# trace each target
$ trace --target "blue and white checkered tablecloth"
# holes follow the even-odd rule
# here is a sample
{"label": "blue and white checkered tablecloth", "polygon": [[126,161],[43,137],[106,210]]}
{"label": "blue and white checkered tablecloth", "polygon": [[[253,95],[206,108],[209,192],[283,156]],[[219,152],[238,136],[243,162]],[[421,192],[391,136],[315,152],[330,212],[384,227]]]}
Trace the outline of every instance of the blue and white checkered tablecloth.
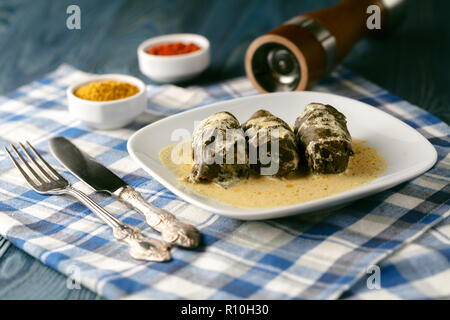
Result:
{"label": "blue and white checkered tablecloth", "polygon": [[[447,216],[444,221],[433,227],[412,243],[402,248],[379,264],[380,272],[380,290],[368,290],[367,281],[374,272],[369,269],[367,280],[364,276],[360,281],[340,297],[350,299],[446,299],[450,299],[450,278],[449,271],[450,249],[450,217]],[[369,279],[369,283],[373,286],[373,282]]]}
{"label": "blue and white checkered tablecloth", "polygon": [[[162,207],[201,229],[205,246],[197,250],[173,249],[173,260],[166,263],[139,262],[130,258],[127,247],[112,240],[111,230],[80,204],[67,197],[39,195],[30,189],[4,153],[0,153],[0,233],[17,246],[56,270],[80,280],[82,284],[107,298],[202,299],[265,299],[406,298],[435,298],[450,297],[449,239],[450,187],[450,127],[435,117],[341,67],[315,87],[316,91],[330,92],[360,100],[379,108],[399,118],[419,131],[434,145],[438,152],[438,162],[430,171],[408,182],[354,203],[331,214],[317,214],[254,222],[244,222],[211,214],[181,200],[150,177],[131,160],[126,149],[127,140],[133,132],[151,122],[174,113],[213,102],[257,93],[244,77],[209,86],[182,88],[169,85],[148,87],[149,102],[148,112],[126,128],[112,131],[97,131],[89,129],[71,117],[67,111],[65,92],[67,86],[89,75],[64,64],[51,74],[0,98],[0,146],[27,139],[77,187],[85,191],[123,221],[141,228],[152,237],[158,238],[135,211],[128,209],[110,197],[95,194],[61,167],[48,152],[48,139],[63,135],[124,178],[156,206]],[[373,265],[380,266],[380,289],[368,290],[367,284]]]}

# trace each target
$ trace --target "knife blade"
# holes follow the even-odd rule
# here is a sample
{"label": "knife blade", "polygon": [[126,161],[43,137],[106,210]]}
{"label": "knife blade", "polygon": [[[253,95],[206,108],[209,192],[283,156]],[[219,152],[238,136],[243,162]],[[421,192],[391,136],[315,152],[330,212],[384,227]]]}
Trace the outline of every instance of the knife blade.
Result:
{"label": "knife blade", "polygon": [[133,208],[145,217],[147,224],[161,233],[162,237],[166,242],[186,247],[196,247],[199,243],[199,232],[194,226],[180,221],[171,213],[160,208],[156,207],[145,201],[141,194],[110,170],[82,151],[65,137],[54,137],[49,142],[50,151],[58,161],[62,164],[73,174],[92,188],[97,191],[109,193],[128,206]]}

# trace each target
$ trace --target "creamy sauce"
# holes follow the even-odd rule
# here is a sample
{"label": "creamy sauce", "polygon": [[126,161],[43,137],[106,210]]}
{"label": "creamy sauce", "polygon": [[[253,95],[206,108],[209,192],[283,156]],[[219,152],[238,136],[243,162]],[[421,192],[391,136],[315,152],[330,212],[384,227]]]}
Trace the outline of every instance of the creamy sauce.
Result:
{"label": "creamy sauce", "polygon": [[183,142],[165,147],[160,152],[159,157],[162,164],[179,179],[180,183],[190,189],[206,197],[235,207],[250,208],[264,208],[284,206],[315,200],[346,191],[366,184],[378,177],[387,169],[387,161],[376,149],[369,146],[362,140],[353,139],[354,154],[350,159],[347,170],[343,173],[326,175],[297,173],[284,179],[279,179],[266,176],[252,176],[247,180],[241,181],[229,188],[225,189],[213,183],[200,183],[196,184],[185,181],[189,174],[192,166],[190,142]]}

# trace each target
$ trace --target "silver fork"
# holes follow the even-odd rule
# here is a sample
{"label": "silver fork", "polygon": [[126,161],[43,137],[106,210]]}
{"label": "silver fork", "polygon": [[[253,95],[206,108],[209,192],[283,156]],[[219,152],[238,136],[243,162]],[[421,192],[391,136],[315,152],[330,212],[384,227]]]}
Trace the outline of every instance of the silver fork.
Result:
{"label": "silver fork", "polygon": [[[20,164],[16,160],[5,146],[5,150],[11,160],[24,177],[33,190],[41,194],[55,195],[68,194],[73,196],[85,205],[109,226],[112,228],[115,239],[129,246],[130,255],[135,259],[139,260],[154,261],[169,261],[171,257],[169,249],[164,242],[146,238],[142,232],[136,227],[123,223],[91,199],[84,193],[72,187],[65,178],[64,178],[44,160],[38,152],[37,152],[28,141],[26,143],[31,151],[31,154],[22,143],[18,144],[29,161],[24,158],[14,145],[11,144],[11,148],[30,174],[28,174]],[[34,167],[29,162],[33,163]]]}

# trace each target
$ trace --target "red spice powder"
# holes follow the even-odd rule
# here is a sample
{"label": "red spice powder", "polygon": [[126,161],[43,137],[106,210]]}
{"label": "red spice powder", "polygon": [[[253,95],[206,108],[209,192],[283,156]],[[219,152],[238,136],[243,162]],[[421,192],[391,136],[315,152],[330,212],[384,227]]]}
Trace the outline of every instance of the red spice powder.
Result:
{"label": "red spice powder", "polygon": [[182,42],[177,42],[173,43],[169,43],[157,45],[147,50],[147,53],[155,55],[165,56],[176,55],[184,54],[194,52],[200,49],[200,47],[193,43],[190,43],[186,44]]}

